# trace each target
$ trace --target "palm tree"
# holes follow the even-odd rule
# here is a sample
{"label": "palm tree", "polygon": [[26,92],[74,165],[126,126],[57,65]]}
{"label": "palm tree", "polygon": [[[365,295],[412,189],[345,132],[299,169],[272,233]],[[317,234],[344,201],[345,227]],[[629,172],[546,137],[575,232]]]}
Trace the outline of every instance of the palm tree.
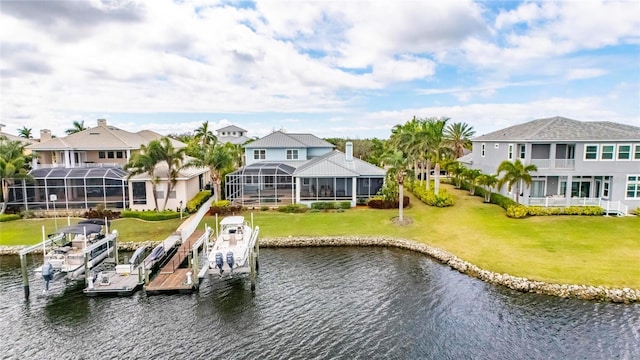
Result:
{"label": "palm tree", "polygon": [[488,202],[487,203],[491,201],[491,196],[493,187],[498,183],[498,174],[483,174],[478,177],[477,182],[481,187],[482,185],[485,190],[484,202]]}
{"label": "palm tree", "polygon": [[403,190],[404,181],[409,163],[408,159],[401,150],[393,150],[384,155],[382,160],[384,164],[388,165],[387,174],[387,178],[393,179],[399,185],[399,222],[403,222]]}
{"label": "palm tree", "polygon": [[478,179],[482,174],[481,170],[475,169],[466,169],[462,174],[465,179],[469,182],[469,187],[470,185],[469,191],[470,195],[474,195],[475,193],[475,187],[477,184]]}
{"label": "palm tree", "polygon": [[440,166],[442,161],[451,153],[451,149],[447,146],[447,142],[444,131],[449,118],[432,118],[427,120],[426,126],[427,126],[428,141],[427,146],[427,155],[434,164],[434,175],[435,179],[434,184],[434,192],[437,196],[439,192],[440,174]]}
{"label": "palm tree", "polygon": [[202,125],[195,130],[194,137],[201,142],[203,148],[206,148],[210,144],[214,144],[217,142],[217,138],[211,130],[210,130],[208,121],[204,121]]}
{"label": "palm tree", "polygon": [[2,189],[2,201],[0,209],[0,215],[5,213],[9,197],[9,187],[15,183],[15,180],[22,179],[33,179],[28,173],[28,157],[23,156],[24,146],[21,142],[4,140],[0,139],[0,185]]}
{"label": "palm tree", "polygon": [[153,198],[156,211],[158,211],[157,186],[161,180],[155,173],[155,168],[159,161],[159,160],[155,158],[153,153],[149,147],[156,146],[153,142],[148,145],[141,145],[140,152],[135,154],[124,167],[124,168],[129,174],[127,178],[128,182],[134,176],[142,174],[149,174],[151,178],[152,190]]}
{"label": "palm tree", "polygon": [[451,161],[446,168],[446,171],[452,176],[455,181],[454,184],[456,188],[460,188],[461,185],[462,175],[466,169],[466,167],[465,167],[457,161]]}
{"label": "palm tree", "polygon": [[70,129],[65,130],[65,133],[69,135],[72,134],[83,131],[87,129],[88,128],[84,126],[84,121],[79,121],[81,122],[75,121],[73,121],[73,127]]}
{"label": "palm tree", "polygon": [[234,164],[234,159],[228,146],[220,144],[214,144],[203,148],[199,148],[193,155],[195,157],[185,164],[185,167],[189,166],[198,167],[208,167],[210,171],[211,182],[214,184],[214,200],[217,201],[221,198],[221,181],[223,172],[232,168]]}
{"label": "palm tree", "polygon": [[[428,134],[426,124],[424,120],[418,119],[414,116],[414,118],[402,125],[396,125],[392,130],[392,134],[389,140],[389,144],[402,152],[408,157],[409,163],[413,164],[414,173],[418,173],[419,163],[422,170],[426,167],[422,165],[426,159],[426,155],[428,142]],[[420,180],[421,184],[425,177],[421,176]],[[428,189],[428,181],[426,186]]]}
{"label": "palm tree", "polygon": [[532,182],[532,178],[530,172],[537,171],[537,167],[532,164],[526,166],[517,158],[513,163],[507,160],[503,161],[499,166],[497,170],[498,175],[504,171],[504,176],[498,180],[498,188],[502,188],[505,183],[508,184],[508,189],[510,192],[515,184],[516,190],[516,203],[519,204],[520,188],[520,183],[523,182],[527,185],[530,186]]}
{"label": "palm tree", "polygon": [[19,136],[23,138],[30,139],[32,139],[33,138],[32,133],[32,129],[25,126],[23,128],[19,129]]}
{"label": "palm tree", "polygon": [[463,157],[465,149],[470,149],[472,144],[471,139],[475,133],[472,126],[466,123],[461,122],[457,122],[448,125],[445,130],[445,135],[456,159],[457,158]]}

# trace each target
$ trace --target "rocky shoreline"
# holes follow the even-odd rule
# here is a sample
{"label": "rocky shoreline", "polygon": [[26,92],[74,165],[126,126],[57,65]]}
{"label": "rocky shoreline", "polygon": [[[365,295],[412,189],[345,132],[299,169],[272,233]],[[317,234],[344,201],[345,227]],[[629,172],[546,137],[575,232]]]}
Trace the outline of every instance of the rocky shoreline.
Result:
{"label": "rocky shoreline", "polygon": [[[632,303],[640,301],[640,290],[628,288],[610,288],[606,287],[569,284],[558,284],[532,280],[507,274],[501,274],[482,269],[443,250],[425,244],[403,239],[380,237],[338,236],[330,237],[296,237],[260,238],[260,247],[305,247],[328,246],[376,246],[401,248],[425,254],[447,265],[461,273],[469,275],[489,283],[505,286],[516,291],[549,295],[565,298],[606,301],[617,303]],[[119,249],[126,251],[132,251],[143,245],[152,248],[157,242],[146,242],[144,243],[119,243]],[[0,247],[0,255],[16,255],[25,246],[15,246],[13,247]]]}

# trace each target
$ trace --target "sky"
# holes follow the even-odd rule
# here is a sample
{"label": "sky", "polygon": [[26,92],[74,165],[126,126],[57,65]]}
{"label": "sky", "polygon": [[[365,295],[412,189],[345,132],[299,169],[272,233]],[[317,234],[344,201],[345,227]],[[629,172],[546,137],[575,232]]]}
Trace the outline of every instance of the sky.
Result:
{"label": "sky", "polygon": [[17,135],[19,129],[27,126],[38,139],[40,129],[49,129],[58,137],[76,121],[84,121],[85,126],[95,127],[99,118],[107,119],[108,124],[128,131],[153,130],[163,134],[192,132],[206,120],[213,130],[232,124],[247,129],[250,137],[260,137],[276,130],[311,133],[319,137],[388,138],[393,127],[413,118],[444,117],[471,125],[478,135],[539,118],[558,116],[587,121],[611,121],[640,126],[640,1],[432,1],[207,1],[203,0],[103,1],[99,0],[37,1],[0,0],[0,121],[6,133]]}

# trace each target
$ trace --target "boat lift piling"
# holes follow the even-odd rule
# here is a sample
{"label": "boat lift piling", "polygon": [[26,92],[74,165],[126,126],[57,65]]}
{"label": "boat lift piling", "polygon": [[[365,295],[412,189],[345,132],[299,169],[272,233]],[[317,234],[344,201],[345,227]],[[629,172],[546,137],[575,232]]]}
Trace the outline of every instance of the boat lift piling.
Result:
{"label": "boat lift piling", "polygon": [[47,241],[46,236],[45,228],[46,227],[42,226],[42,234],[43,240],[42,244],[39,243],[21,250],[19,254],[21,265],[21,270],[23,282],[23,287],[25,298],[27,301],[30,295],[30,291],[29,278],[27,266],[27,255],[30,253],[40,249],[45,255],[46,251],[46,246],[52,242],[56,238],[48,239]]}

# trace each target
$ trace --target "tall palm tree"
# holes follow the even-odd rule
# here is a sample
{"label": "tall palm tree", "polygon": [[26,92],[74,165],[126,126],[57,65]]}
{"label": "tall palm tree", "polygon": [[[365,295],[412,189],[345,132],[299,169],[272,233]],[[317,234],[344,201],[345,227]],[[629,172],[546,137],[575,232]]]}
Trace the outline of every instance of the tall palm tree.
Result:
{"label": "tall palm tree", "polygon": [[491,199],[492,190],[494,186],[498,183],[498,174],[483,174],[477,179],[477,183],[485,189],[484,201],[488,203]]}
{"label": "tall palm tree", "polygon": [[23,156],[24,146],[20,141],[11,141],[0,139],[0,184],[2,191],[2,202],[0,208],[0,215],[5,213],[9,197],[9,187],[15,183],[15,180],[24,179],[33,179],[28,173],[29,164],[28,157]]}
{"label": "tall palm tree", "polygon": [[69,129],[65,130],[65,133],[69,135],[72,134],[83,131],[87,129],[88,128],[84,126],[84,121],[73,121],[73,127]]}
{"label": "tall palm tree", "polygon": [[186,149],[184,148],[176,149],[168,137],[164,137],[157,141],[157,142],[152,149],[153,156],[161,162],[164,161],[167,166],[166,172],[167,180],[167,189],[162,210],[165,210],[170,194],[176,185],[180,170],[187,166],[184,165],[184,160]]}
{"label": "tall palm tree", "polygon": [[384,164],[388,165],[387,173],[387,177],[393,179],[399,185],[399,221],[403,223],[403,186],[409,163],[408,159],[402,151],[397,150],[393,150],[384,155],[382,160]]}
{"label": "tall palm tree", "polygon": [[199,148],[193,155],[195,157],[185,164],[185,166],[200,167],[208,167],[210,171],[211,182],[214,186],[214,200],[217,201],[221,198],[221,182],[223,172],[231,169],[234,164],[234,159],[229,147],[221,144],[213,144],[203,148]]}
{"label": "tall palm tree", "polygon": [[201,142],[203,148],[205,148],[210,144],[214,144],[217,142],[217,138],[214,134],[209,127],[209,122],[205,120],[202,125],[195,130],[194,136],[197,140]]}
{"label": "tall palm tree", "polygon": [[502,188],[503,184],[508,184],[508,189],[510,192],[515,184],[516,191],[516,203],[519,203],[519,199],[521,188],[520,189],[521,183],[523,183],[530,187],[532,180],[530,172],[537,171],[537,167],[532,164],[525,166],[518,158],[513,162],[506,160],[500,164],[497,170],[498,175],[504,171],[504,175],[498,180],[498,188]]}
{"label": "tall palm tree", "polygon": [[161,180],[155,173],[155,168],[159,161],[149,147],[156,146],[153,142],[147,145],[141,145],[140,152],[131,157],[129,161],[125,164],[124,168],[129,174],[127,178],[128,182],[134,176],[142,174],[147,174],[151,176],[152,192],[153,198],[156,211],[159,211],[157,195],[157,186]]}
{"label": "tall palm tree", "polygon": [[469,187],[470,185],[469,191],[470,195],[474,195],[475,193],[475,187],[479,178],[482,174],[481,170],[475,169],[466,169],[462,174],[465,179],[469,182]]}
{"label": "tall palm tree", "polygon": [[25,126],[23,128],[19,129],[19,135],[20,137],[28,139],[32,139],[33,137],[32,133],[32,129]]}
{"label": "tall palm tree", "polygon": [[453,152],[455,158],[459,158],[463,156],[465,149],[470,149],[472,144],[471,139],[475,133],[472,126],[466,123],[460,122],[455,122],[447,126],[445,130],[445,134],[447,141]]}
{"label": "tall palm tree", "polygon": [[[418,119],[415,117],[402,125],[396,125],[392,130],[392,134],[389,140],[390,145],[404,153],[408,157],[409,163],[412,164],[414,173],[418,173],[418,169],[420,168],[424,171],[424,162],[426,158],[428,135],[427,127],[424,120]],[[420,177],[420,183],[424,180],[423,176]]]}
{"label": "tall palm tree", "polygon": [[434,164],[434,192],[437,196],[439,192],[440,178],[440,166],[442,162],[451,152],[451,150],[447,143],[445,135],[445,128],[449,118],[431,118],[427,120],[427,135],[428,133],[427,153],[429,158]]}
{"label": "tall palm tree", "polygon": [[466,167],[465,167],[457,161],[452,161],[447,165],[446,170],[452,177],[453,175],[454,184],[456,188],[460,188],[461,184],[462,175],[466,169]]}

